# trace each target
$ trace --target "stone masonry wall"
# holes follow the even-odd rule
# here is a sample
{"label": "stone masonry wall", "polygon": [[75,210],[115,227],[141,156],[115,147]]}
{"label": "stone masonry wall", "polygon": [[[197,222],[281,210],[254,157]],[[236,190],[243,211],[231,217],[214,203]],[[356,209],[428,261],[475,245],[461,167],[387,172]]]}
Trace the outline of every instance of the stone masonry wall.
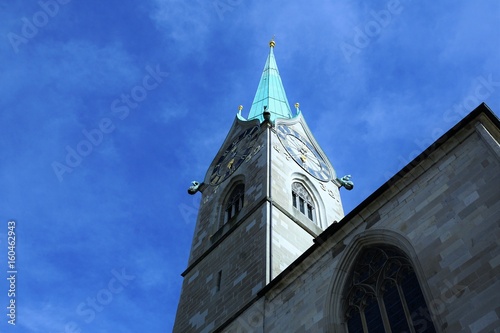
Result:
{"label": "stone masonry wall", "polygon": [[262,303],[256,303],[227,328],[226,332],[346,332],[343,322],[342,298],[343,288],[356,255],[364,246],[380,243],[390,244],[398,247],[405,252],[412,262],[438,332],[465,332],[480,333],[497,332],[500,325],[500,304],[497,299],[500,292],[500,248],[497,243],[500,236],[500,159],[498,142],[493,139],[490,133],[498,140],[499,136],[498,129],[490,127],[483,118],[484,125],[476,122],[468,125],[457,133],[401,178],[392,183],[390,189],[376,198],[338,230],[262,297]]}
{"label": "stone masonry wall", "polygon": [[[251,157],[241,165],[231,177],[219,185],[208,187],[203,194],[190,257],[189,267],[185,274],[173,332],[210,332],[247,304],[266,283],[268,269],[266,260],[267,224],[269,213],[269,204],[265,201],[267,168],[262,166],[266,164],[267,156],[265,130],[256,143]],[[224,225],[224,201],[233,185],[240,181],[245,184],[244,208]]]}

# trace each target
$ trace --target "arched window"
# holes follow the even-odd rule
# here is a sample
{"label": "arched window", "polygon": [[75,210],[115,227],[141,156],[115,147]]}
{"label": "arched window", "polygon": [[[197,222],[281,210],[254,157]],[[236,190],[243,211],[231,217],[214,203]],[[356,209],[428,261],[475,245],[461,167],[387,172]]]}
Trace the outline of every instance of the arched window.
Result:
{"label": "arched window", "polygon": [[315,221],[314,214],[315,216],[314,209],[314,205],[313,201],[311,197],[304,186],[301,183],[295,182],[292,185],[292,202],[293,206],[297,209],[304,215],[308,217],[310,221]]}
{"label": "arched window", "polygon": [[244,198],[244,184],[238,184],[232,191],[227,200],[225,205],[224,214],[224,224],[233,218],[243,208]]}
{"label": "arched window", "polygon": [[360,255],[348,280],[345,305],[345,317],[349,333],[398,332],[410,332],[414,333],[421,332],[432,333],[436,331],[418,281],[410,261],[401,251],[393,247],[385,246],[376,246],[365,249]]}

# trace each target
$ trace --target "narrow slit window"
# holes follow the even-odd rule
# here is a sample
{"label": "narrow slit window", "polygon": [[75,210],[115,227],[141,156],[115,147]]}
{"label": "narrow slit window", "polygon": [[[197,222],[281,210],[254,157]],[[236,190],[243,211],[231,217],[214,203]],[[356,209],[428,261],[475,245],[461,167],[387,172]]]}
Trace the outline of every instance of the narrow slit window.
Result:
{"label": "narrow slit window", "polygon": [[216,282],[216,291],[220,291],[221,287],[222,274],[222,270],[218,272]]}

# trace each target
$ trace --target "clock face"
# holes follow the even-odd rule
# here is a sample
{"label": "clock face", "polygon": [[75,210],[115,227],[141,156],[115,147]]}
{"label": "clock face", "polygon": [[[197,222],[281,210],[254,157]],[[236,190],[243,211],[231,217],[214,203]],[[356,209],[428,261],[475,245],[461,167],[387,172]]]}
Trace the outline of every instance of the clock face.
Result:
{"label": "clock face", "polygon": [[212,171],[209,181],[210,185],[217,185],[221,183],[236,171],[241,164],[242,164],[252,151],[255,140],[259,132],[259,127],[255,126],[244,131],[233,140],[229,145],[225,147],[224,153],[218,159],[215,166]]}
{"label": "clock face", "polygon": [[331,178],[331,173],[327,164],[319,153],[309,141],[309,140],[296,131],[284,125],[279,125],[277,129],[278,136],[283,145],[292,158],[306,171],[318,180],[325,181],[329,181]]}

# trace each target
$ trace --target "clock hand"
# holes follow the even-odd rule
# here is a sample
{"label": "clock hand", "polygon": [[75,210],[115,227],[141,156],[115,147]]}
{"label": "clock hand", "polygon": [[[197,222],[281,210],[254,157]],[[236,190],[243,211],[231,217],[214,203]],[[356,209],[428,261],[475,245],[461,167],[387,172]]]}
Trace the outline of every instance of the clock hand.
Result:
{"label": "clock hand", "polygon": [[321,167],[321,164],[319,160],[315,157],[313,158],[311,158],[311,160],[316,166]]}

